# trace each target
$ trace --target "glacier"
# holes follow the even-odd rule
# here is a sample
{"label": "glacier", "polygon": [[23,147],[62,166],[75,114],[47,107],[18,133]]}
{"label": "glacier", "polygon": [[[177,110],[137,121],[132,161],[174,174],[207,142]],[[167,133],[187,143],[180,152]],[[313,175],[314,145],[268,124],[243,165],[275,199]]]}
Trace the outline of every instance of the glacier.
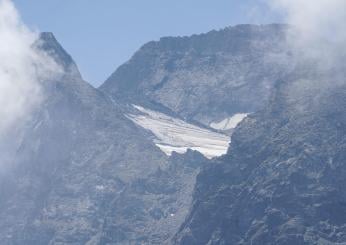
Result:
{"label": "glacier", "polygon": [[150,131],[155,137],[154,142],[166,155],[170,156],[174,152],[181,154],[185,153],[189,149],[197,151],[201,153],[209,159],[226,154],[230,143],[230,136],[221,133],[215,132],[210,129],[200,127],[189,123],[177,118],[172,117],[160,112],[148,109],[138,105],[133,105],[134,108],[138,110],[139,114],[128,114],[127,117],[136,124]]}

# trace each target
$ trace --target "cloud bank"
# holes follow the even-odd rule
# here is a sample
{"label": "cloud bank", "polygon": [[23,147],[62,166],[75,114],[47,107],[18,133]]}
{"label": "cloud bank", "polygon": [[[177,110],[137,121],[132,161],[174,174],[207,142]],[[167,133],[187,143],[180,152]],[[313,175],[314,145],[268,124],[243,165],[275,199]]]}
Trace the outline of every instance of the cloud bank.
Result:
{"label": "cloud bank", "polygon": [[42,51],[35,49],[35,43],[38,39],[38,34],[29,30],[23,23],[12,1],[8,0],[0,0],[0,119],[0,139],[14,125],[28,117],[32,111],[42,100],[43,96],[40,84],[48,75],[54,74],[54,72],[59,70],[57,64],[46,54]]}
{"label": "cloud bank", "polygon": [[339,52],[344,50],[346,38],[346,0],[267,0],[273,9],[282,13],[285,17],[286,22],[295,27],[294,32],[289,33],[289,42],[297,48],[306,50],[307,54],[321,58],[321,55],[326,55],[330,57],[334,54],[330,52]]}

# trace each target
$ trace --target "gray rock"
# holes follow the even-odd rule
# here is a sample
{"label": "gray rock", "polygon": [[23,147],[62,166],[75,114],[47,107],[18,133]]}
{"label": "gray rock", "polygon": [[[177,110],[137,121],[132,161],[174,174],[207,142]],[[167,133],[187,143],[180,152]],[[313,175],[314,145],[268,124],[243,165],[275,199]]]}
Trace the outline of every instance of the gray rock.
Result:
{"label": "gray rock", "polygon": [[282,82],[278,84],[267,108],[247,118],[235,132],[228,155],[207,166],[199,175],[195,190],[193,207],[186,221],[174,240],[174,244],[345,244],[346,238],[345,173],[345,136],[346,102],[345,63],[342,59],[337,61],[331,70],[320,70],[308,60],[299,61],[295,72],[288,76],[282,77]]}
{"label": "gray rock", "polygon": [[130,103],[140,104],[146,107],[160,105],[186,119],[198,122],[208,126],[212,122],[218,122],[237,113],[249,113],[257,111],[262,108],[267,102],[272,89],[281,72],[289,70],[289,59],[290,53],[285,51],[285,32],[288,27],[287,25],[241,25],[190,37],[170,37],[162,38],[157,42],[150,42],[146,44],[126,63],[117,69],[100,88],[104,92],[109,94],[112,98]]}
{"label": "gray rock", "polygon": [[[170,227],[177,227],[181,224],[185,210],[183,206],[186,202],[186,191],[192,193],[194,177],[197,170],[192,170],[184,175],[173,178],[185,168],[169,173],[172,182],[166,183],[161,179],[153,179],[159,169],[168,169],[175,162],[162,153],[147,136],[146,132],[135,125],[123,115],[121,107],[109,99],[102,93],[83,81],[74,62],[56,41],[52,34],[42,34],[37,46],[51,54],[63,67],[65,72],[60,81],[44,81],[45,100],[22,130],[13,137],[16,147],[16,155],[11,164],[6,169],[2,168],[0,182],[0,244],[23,244],[27,245],[50,244],[107,244],[102,241],[110,241],[114,244],[118,241],[139,241],[143,235],[138,229],[123,231],[139,223],[141,227],[152,227],[145,234],[149,240],[157,233],[156,223],[161,222],[160,212],[156,212],[149,207],[162,211],[165,218],[168,212],[178,211],[183,213],[176,216]],[[140,192],[134,187],[141,181],[149,182],[144,194]],[[164,238],[175,233],[168,227],[166,232],[159,235]],[[181,191],[182,185],[187,182],[190,188]],[[123,215],[124,219],[112,216],[114,213]],[[152,191],[152,201],[146,193]],[[159,204],[166,201],[164,209]],[[142,215],[149,216],[143,222]],[[117,238],[113,240],[115,233]],[[143,202],[146,206],[142,207]]]}

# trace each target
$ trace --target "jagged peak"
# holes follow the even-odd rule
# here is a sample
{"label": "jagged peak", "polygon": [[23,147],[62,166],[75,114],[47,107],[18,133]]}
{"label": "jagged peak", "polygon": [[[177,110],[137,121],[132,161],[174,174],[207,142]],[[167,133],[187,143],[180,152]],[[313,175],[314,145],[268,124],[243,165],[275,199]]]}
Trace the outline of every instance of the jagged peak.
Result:
{"label": "jagged peak", "polygon": [[51,32],[43,32],[39,34],[38,42],[36,43],[37,47],[43,50],[53,57],[56,62],[63,67],[66,72],[71,73],[80,77],[81,77],[81,75],[76,64],[69,53],[65,50],[56,38],[54,34]]}
{"label": "jagged peak", "polygon": [[42,40],[48,40],[46,41],[51,40],[52,40],[56,42],[57,42],[57,40],[55,36],[52,32],[42,32],[39,34],[39,38]]}

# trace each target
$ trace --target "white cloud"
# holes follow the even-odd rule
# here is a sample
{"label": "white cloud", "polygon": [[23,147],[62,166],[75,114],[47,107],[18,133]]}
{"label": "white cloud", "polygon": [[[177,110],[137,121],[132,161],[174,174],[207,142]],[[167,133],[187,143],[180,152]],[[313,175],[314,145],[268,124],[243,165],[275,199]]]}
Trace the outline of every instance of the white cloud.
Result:
{"label": "white cloud", "polygon": [[274,9],[284,14],[287,22],[296,28],[294,33],[291,33],[290,42],[299,48],[306,49],[310,55],[314,55],[320,57],[320,55],[330,55],[330,52],[340,52],[341,47],[345,47],[346,35],[346,0],[267,0]]}
{"label": "white cloud", "polygon": [[34,45],[38,38],[38,34],[29,30],[22,22],[18,13],[12,1],[8,0],[0,0],[0,119],[0,139],[12,126],[28,117],[34,108],[39,105],[43,97],[41,89],[40,82],[45,79],[47,75],[59,70],[57,64],[45,53],[34,48]]}

